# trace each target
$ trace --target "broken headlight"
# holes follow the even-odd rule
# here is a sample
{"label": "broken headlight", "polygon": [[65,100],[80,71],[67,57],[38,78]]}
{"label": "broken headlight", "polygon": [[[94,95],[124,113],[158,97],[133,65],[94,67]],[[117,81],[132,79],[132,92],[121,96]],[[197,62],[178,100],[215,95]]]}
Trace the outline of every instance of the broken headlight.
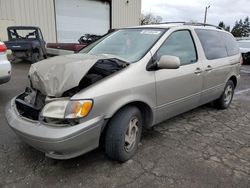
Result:
{"label": "broken headlight", "polygon": [[64,100],[59,100],[57,101],[53,101],[45,105],[45,106],[42,111],[42,117],[60,119],[75,119],[85,117],[88,115],[92,107],[93,103],[93,101],[91,100],[77,100],[72,101]]}

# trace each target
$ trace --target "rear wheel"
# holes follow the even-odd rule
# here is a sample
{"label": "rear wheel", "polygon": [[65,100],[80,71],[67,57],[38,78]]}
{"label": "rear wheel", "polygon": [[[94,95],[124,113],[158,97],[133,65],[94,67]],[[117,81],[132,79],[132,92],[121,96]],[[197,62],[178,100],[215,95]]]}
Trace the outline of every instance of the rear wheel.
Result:
{"label": "rear wheel", "polygon": [[36,52],[34,53],[32,53],[31,60],[32,63],[38,62],[40,59],[40,54]]}
{"label": "rear wheel", "polygon": [[40,50],[36,50],[32,52],[31,57],[31,62],[34,63],[39,61],[43,59],[44,59],[44,55],[42,51]]}
{"label": "rear wheel", "polygon": [[120,162],[124,162],[128,160],[133,157],[137,150],[139,142],[141,137],[142,127],[142,118],[139,109],[133,106],[128,106],[119,111],[111,120],[107,128],[106,136],[105,141],[105,151],[108,157],[109,157],[114,160],[116,160]]}
{"label": "rear wheel", "polygon": [[215,101],[215,104],[217,108],[222,109],[227,109],[230,105],[232,101],[234,93],[235,86],[234,85],[233,81],[231,80],[229,80],[226,85],[222,95],[221,94],[220,98]]}

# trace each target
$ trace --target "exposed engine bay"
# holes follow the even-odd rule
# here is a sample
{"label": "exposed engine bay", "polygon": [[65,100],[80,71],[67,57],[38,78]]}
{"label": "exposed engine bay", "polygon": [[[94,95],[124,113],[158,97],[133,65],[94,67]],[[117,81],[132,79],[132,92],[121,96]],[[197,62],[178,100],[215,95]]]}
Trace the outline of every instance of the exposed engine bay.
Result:
{"label": "exposed engine bay", "polygon": [[[126,62],[116,58],[108,58],[104,59],[100,59],[96,60],[91,67],[88,65],[92,64],[92,60],[84,69],[85,62],[78,63],[76,64],[80,67],[76,67],[72,62],[73,66],[69,66],[73,72],[66,71],[65,75],[65,71],[61,71],[59,66],[58,68],[51,66],[47,68],[47,72],[44,72],[45,68],[43,66],[41,73],[44,74],[40,74],[38,67],[34,72],[34,66],[31,70],[29,76],[31,83],[30,87],[26,88],[25,92],[18,96],[15,101],[18,112],[23,116],[29,119],[34,120],[39,120],[40,113],[45,105],[46,104],[53,100],[59,100],[64,98],[68,98],[68,99],[80,91],[97,82],[127,67],[129,64]],[[84,75],[80,78],[75,76],[82,75],[76,72],[83,70]],[[67,81],[71,82],[71,86],[64,82]],[[58,82],[62,76],[62,83],[58,83]],[[64,75],[59,75],[58,73],[64,73]],[[69,89],[64,92],[65,88],[69,88]],[[46,83],[48,83],[50,87],[47,87]],[[42,61],[38,63],[44,63]],[[50,86],[56,86],[54,88]],[[50,95],[54,93],[56,95]],[[64,66],[63,62],[61,65]],[[48,80],[47,78],[52,79]],[[74,77],[72,78],[72,74]],[[66,85],[67,87],[63,87]]]}
{"label": "exposed engine bay", "polygon": [[121,70],[129,65],[129,64],[123,61],[116,59],[112,58],[114,59],[102,59],[97,61],[94,65],[88,72],[81,80],[78,86],[71,89],[63,93],[62,97],[70,97],[72,96],[81,90],[85,88],[110,75]]}

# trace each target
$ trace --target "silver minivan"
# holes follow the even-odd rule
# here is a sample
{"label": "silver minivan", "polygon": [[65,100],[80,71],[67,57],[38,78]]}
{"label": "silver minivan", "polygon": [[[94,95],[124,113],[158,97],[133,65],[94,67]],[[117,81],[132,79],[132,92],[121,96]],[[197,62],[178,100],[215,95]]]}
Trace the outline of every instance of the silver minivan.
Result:
{"label": "silver minivan", "polygon": [[233,98],[234,90],[238,83],[241,57],[236,41],[230,33],[215,27],[204,25],[184,23],[177,23],[173,24],[162,24],[119,29],[105,36],[99,40],[83,49],[79,54],[60,56],[44,60],[32,65],[29,72],[30,84],[25,91],[11,100],[6,107],[6,117],[10,126],[23,141],[46,154],[46,156],[57,159],[67,159],[75,157],[97,148],[100,144],[104,145],[107,156],[114,160],[123,162],[131,158],[136,152],[141,136],[142,128],[149,128],[167,119],[212,101],[217,108],[222,109],[228,108]]}

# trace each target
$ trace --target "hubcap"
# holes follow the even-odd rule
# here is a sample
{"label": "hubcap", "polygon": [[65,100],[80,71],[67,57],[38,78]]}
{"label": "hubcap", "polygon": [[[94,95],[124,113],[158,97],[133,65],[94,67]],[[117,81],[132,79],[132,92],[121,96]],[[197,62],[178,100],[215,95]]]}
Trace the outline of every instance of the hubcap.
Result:
{"label": "hubcap", "polygon": [[225,90],[224,95],[224,101],[227,106],[231,101],[233,94],[233,87],[230,85],[229,84]]}
{"label": "hubcap", "polygon": [[125,150],[128,152],[132,151],[136,143],[136,141],[138,134],[138,125],[139,121],[137,117],[133,117],[129,122],[128,128],[125,135]]}

